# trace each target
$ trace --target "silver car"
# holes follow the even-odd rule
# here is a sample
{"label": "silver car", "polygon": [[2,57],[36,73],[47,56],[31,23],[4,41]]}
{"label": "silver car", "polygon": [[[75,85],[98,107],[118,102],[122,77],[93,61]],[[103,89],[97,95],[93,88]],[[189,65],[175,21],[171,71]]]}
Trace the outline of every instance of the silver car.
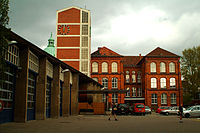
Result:
{"label": "silver car", "polygon": [[[174,107],[170,107],[170,108],[166,110],[162,110],[160,113],[161,114],[168,115],[172,114],[176,114],[176,116],[179,112],[179,107],[177,106],[172,106]],[[185,110],[185,108],[182,109]]]}
{"label": "silver car", "polygon": [[187,118],[192,117],[200,117],[200,105],[194,105],[196,106],[192,106],[188,108],[184,111],[183,112],[183,116]]}
{"label": "silver car", "polygon": [[151,114],[151,108],[150,108],[147,106],[145,106],[145,113],[147,114]]}

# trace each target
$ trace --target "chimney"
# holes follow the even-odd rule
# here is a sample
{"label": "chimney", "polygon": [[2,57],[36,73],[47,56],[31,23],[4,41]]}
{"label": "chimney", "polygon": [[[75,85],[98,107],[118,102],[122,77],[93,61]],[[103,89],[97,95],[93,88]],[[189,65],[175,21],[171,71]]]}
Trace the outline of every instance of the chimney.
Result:
{"label": "chimney", "polygon": [[139,55],[139,56],[140,61],[142,57],[141,56],[141,52]]}

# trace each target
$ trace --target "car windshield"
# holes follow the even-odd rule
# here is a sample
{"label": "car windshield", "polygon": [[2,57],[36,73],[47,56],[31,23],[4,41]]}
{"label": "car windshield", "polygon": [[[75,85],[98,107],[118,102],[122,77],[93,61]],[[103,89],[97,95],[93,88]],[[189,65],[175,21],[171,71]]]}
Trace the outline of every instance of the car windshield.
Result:
{"label": "car windshield", "polygon": [[136,108],[144,108],[144,105],[143,104],[140,104],[136,105]]}
{"label": "car windshield", "polygon": [[193,107],[189,107],[185,110],[190,110],[194,107],[192,106]]}

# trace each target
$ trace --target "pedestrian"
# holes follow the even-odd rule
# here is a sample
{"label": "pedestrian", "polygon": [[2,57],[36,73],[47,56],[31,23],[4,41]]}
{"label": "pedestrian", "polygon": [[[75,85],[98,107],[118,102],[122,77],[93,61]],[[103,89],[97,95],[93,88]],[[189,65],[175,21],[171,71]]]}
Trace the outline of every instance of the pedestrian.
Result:
{"label": "pedestrian", "polygon": [[111,120],[111,116],[113,115],[115,119],[115,121],[119,121],[118,120],[116,116],[117,112],[117,104],[113,103],[110,115],[109,114],[109,119],[107,120]]}
{"label": "pedestrian", "polygon": [[183,110],[182,103],[179,107],[180,120],[180,121],[178,122],[183,123],[182,118],[183,114]]}

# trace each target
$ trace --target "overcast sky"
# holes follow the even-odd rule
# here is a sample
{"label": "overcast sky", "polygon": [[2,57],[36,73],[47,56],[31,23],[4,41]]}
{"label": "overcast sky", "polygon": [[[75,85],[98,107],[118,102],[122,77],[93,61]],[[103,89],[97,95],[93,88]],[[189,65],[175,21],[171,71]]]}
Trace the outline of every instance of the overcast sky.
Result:
{"label": "overcast sky", "polygon": [[29,41],[43,49],[47,46],[48,40],[52,31],[55,40],[56,26],[56,11],[65,8],[72,6],[76,6],[90,10],[92,19],[91,21],[92,29],[92,53],[99,47],[105,46],[122,55],[138,55],[140,54],[145,55],[157,47],[161,47],[174,53],[180,55],[184,49],[200,45],[200,0],[10,0],[10,11],[9,15],[10,19],[9,26],[12,30]]}

